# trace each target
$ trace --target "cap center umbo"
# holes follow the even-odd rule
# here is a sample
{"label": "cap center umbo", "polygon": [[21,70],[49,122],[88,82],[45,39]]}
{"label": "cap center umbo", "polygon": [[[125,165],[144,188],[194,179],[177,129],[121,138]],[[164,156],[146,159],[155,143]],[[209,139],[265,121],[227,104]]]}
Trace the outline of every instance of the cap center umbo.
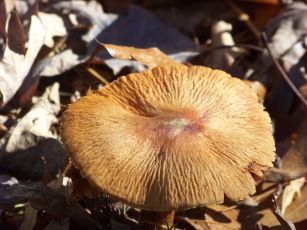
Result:
{"label": "cap center umbo", "polygon": [[161,122],[160,127],[165,133],[166,135],[170,137],[174,137],[183,132],[188,132],[193,129],[193,124],[191,120],[186,118],[179,117],[176,117],[168,119],[163,119]]}
{"label": "cap center umbo", "polygon": [[189,111],[163,111],[160,115],[153,117],[149,118],[145,123],[145,129],[147,130],[147,134],[144,134],[152,141],[156,141],[161,144],[166,142],[172,140],[179,138],[185,138],[189,135],[194,135],[203,131],[203,119],[193,112]]}

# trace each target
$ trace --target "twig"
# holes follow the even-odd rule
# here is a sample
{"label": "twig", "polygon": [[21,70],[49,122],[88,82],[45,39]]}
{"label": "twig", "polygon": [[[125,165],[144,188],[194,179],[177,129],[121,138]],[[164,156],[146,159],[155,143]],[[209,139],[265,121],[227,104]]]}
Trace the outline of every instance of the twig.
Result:
{"label": "twig", "polygon": [[233,2],[230,0],[225,1],[228,3],[228,4],[238,15],[239,20],[244,22],[247,26],[252,32],[257,39],[259,38],[260,34],[259,30],[256,28],[250,19],[249,15],[247,14],[241,9]]}
{"label": "twig", "polygon": [[204,53],[213,51],[217,49],[230,49],[235,47],[248,49],[253,50],[260,52],[262,52],[265,50],[261,47],[256,45],[246,44],[236,44],[232,45],[221,45],[208,48],[201,46],[198,49],[199,52],[203,52]]}

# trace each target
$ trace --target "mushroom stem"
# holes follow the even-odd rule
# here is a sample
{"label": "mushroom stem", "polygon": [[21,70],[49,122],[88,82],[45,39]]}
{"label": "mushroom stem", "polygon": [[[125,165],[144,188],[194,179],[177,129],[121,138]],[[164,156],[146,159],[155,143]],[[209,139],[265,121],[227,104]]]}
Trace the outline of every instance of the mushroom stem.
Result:
{"label": "mushroom stem", "polygon": [[141,229],[155,230],[159,230],[172,229],[174,219],[175,211],[169,211],[161,212],[153,211],[141,210],[141,212],[140,225]]}

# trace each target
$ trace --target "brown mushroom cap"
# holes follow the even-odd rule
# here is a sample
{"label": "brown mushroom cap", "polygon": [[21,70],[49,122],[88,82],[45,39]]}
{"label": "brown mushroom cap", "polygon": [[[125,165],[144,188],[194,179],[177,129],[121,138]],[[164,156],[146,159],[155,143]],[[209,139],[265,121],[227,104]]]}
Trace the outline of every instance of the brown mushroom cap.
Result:
{"label": "brown mushroom cap", "polygon": [[180,65],[171,67],[159,67],[122,77],[91,95],[83,97],[68,107],[62,116],[61,135],[64,145],[72,160],[89,182],[111,196],[139,208],[158,211],[177,210],[220,203],[224,201],[224,195],[233,200],[239,200],[255,192],[255,178],[262,178],[264,171],[268,170],[275,158],[275,150],[270,119],[262,104],[257,102],[257,97],[241,80],[234,78],[222,71],[196,66],[190,68]]}

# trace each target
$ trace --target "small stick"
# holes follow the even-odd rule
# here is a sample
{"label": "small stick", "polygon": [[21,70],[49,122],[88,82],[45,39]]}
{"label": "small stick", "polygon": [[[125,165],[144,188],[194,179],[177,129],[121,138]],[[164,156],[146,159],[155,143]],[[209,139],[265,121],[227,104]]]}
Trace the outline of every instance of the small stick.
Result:
{"label": "small stick", "polygon": [[239,20],[243,21],[252,32],[256,38],[259,38],[261,33],[259,31],[254,25],[250,19],[249,15],[246,13],[241,9],[234,3],[230,0],[227,0],[228,5],[238,14],[239,18]]}

